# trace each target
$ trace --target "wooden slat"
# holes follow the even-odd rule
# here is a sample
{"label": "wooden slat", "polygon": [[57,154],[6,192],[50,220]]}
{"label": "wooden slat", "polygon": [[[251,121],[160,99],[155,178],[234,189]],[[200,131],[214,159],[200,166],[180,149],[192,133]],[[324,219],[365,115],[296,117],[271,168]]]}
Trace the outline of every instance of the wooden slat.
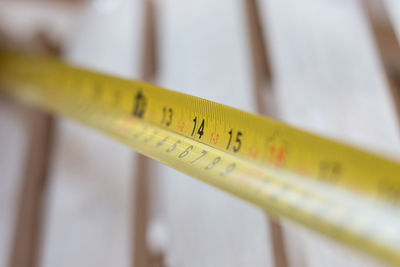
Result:
{"label": "wooden slat", "polygon": [[362,2],[365,11],[378,52],[381,61],[383,74],[385,75],[386,81],[392,93],[393,98],[397,111],[399,117],[400,115],[400,45],[396,35],[396,33],[384,2],[382,1],[365,0]]}
{"label": "wooden slat", "polygon": [[[167,0],[157,2],[160,6],[158,24],[160,41],[157,45],[160,49],[160,71],[156,82],[167,87],[253,112],[261,111],[305,129],[384,153],[399,154],[398,127],[395,106],[380,65],[380,60],[368,31],[368,23],[357,1],[327,1],[307,0],[297,4],[292,1],[259,1],[263,24],[256,26],[265,29],[264,51],[260,45],[259,34],[251,35],[254,40],[249,44],[243,1],[199,1]],[[215,265],[220,266],[272,266],[272,249],[268,241],[276,232],[270,233],[262,212],[232,197],[159,164],[144,159],[132,160],[128,149],[71,122],[62,120],[56,135],[57,143],[52,171],[51,193],[42,265],[47,266],[130,266],[131,236],[137,239],[136,254],[148,259],[151,255],[147,247],[148,232],[153,236],[165,255],[166,264],[173,266]],[[140,64],[143,11],[141,2],[123,2],[106,5],[96,4],[88,6],[69,48],[68,59],[79,64],[125,77],[139,76],[143,69],[145,79],[155,79],[154,63],[144,67]],[[290,266],[377,266],[376,262],[286,222],[284,226]],[[15,199],[18,184],[9,180],[18,172],[10,167],[1,167],[9,177],[1,182],[11,191],[1,195],[7,203]],[[151,203],[146,203],[150,197],[142,192],[150,185],[136,184],[136,195],[132,189],[132,175],[138,183],[140,178],[158,177],[151,186]],[[7,247],[12,220],[1,217],[0,222],[2,232],[0,246]],[[394,57],[382,55],[390,50],[381,45],[378,37],[378,48],[386,63]],[[16,155],[22,151],[13,152],[7,143],[4,155]],[[137,234],[131,233],[131,219],[142,224],[135,225]],[[9,218],[14,217],[9,205],[4,213]],[[8,251],[0,249],[0,267],[2,258]],[[141,258],[135,258],[136,266],[143,266]],[[270,68],[265,51],[271,51]],[[140,208],[132,216],[133,204]],[[8,127],[2,127],[0,133],[8,133]],[[147,216],[151,217],[150,229],[148,223]],[[11,165],[16,166],[15,157]],[[138,221],[140,214],[145,218]]]}
{"label": "wooden slat", "polygon": [[[169,0],[159,2],[160,59],[158,84],[179,91],[250,111],[255,111],[255,97],[252,90],[252,85],[245,13],[242,1],[189,1]],[[165,257],[167,266],[272,266],[272,254],[270,248],[268,227],[263,212],[236,198],[159,164],[153,164],[158,174],[156,191],[158,195],[157,214],[153,215],[154,226],[163,224]]]}
{"label": "wooden slat", "polygon": [[53,118],[49,115],[37,110],[30,110],[32,123],[29,149],[27,152],[25,167],[25,172],[18,198],[18,216],[16,222],[11,255],[9,267],[19,267],[38,266],[38,259],[41,251],[42,225],[44,209],[47,193],[48,173],[50,162],[54,131],[53,127]]}
{"label": "wooden slat", "polygon": [[[8,193],[1,194],[7,197],[14,194],[13,200],[4,201],[4,205],[13,210],[9,215],[5,207],[1,215],[5,216],[3,220],[15,225],[2,235],[10,240],[9,244],[5,239],[0,241],[1,245],[0,266],[38,266],[41,249],[41,245],[43,225],[42,223],[47,192],[48,174],[48,169],[50,165],[50,155],[53,133],[53,119],[48,115],[38,110],[31,108],[24,108],[20,105],[14,105],[14,113],[30,113],[26,117],[25,135],[29,141],[29,148],[25,149],[25,155],[12,161],[7,164],[7,160],[2,159],[7,165],[14,166],[19,163],[18,168],[24,171],[21,177],[11,177],[7,174],[1,178]],[[4,1],[0,4],[1,8],[0,15],[0,25],[1,45],[7,47],[32,50],[55,54],[61,53],[60,41],[66,38],[73,23],[72,19],[77,8],[70,5],[59,5],[50,3],[37,5],[28,2],[16,3],[9,1]],[[21,142],[16,143],[10,136],[18,135],[12,133],[2,139],[7,143],[3,152],[14,154],[5,148],[14,147],[18,150]],[[16,123],[21,123],[20,118],[11,115],[6,112],[11,119],[16,121],[6,120],[1,124],[7,128]],[[0,165],[2,172],[10,168]],[[9,186],[13,184],[14,188]]]}
{"label": "wooden slat", "polygon": [[[134,239],[133,252],[134,258],[133,267],[161,267],[165,263],[161,251],[156,251],[152,250],[148,241],[150,237],[148,236],[149,232],[151,205],[154,200],[153,191],[150,190],[153,180],[151,169],[152,164],[150,159],[142,155],[138,155],[137,159],[137,172],[134,177],[135,181],[135,198],[136,198],[134,210]],[[143,30],[141,42],[142,44],[141,50],[143,51],[141,59],[141,78],[146,81],[153,83],[157,76],[158,55],[157,50],[157,31],[156,27],[157,17],[157,9],[153,0],[146,0],[144,7]]]}
{"label": "wooden slat", "polygon": [[[50,189],[42,262],[42,266],[132,266],[132,232],[134,195],[132,176],[137,171],[133,153],[130,149],[100,134],[68,120],[61,119],[58,125]],[[140,1],[97,1],[86,7],[79,21],[79,26],[74,33],[74,39],[70,40],[66,55],[67,60],[90,68],[125,77],[140,76],[140,40],[142,20],[141,15],[142,6]]]}
{"label": "wooden slat", "polygon": [[[271,58],[274,68],[274,87],[279,113],[279,118],[293,125],[367,149],[396,155],[400,144],[397,129],[396,114],[390,93],[382,77],[376,56],[359,3],[355,1],[321,1],[309,0],[296,3],[292,1],[263,1],[259,1],[263,14],[265,34],[270,41]],[[288,250],[293,251],[302,251],[301,256],[290,258],[290,266],[298,266],[300,261],[306,266],[377,266],[376,262],[364,255],[361,256],[349,249],[291,224],[285,224],[285,228],[292,233],[286,236],[300,235],[302,240]]]}
{"label": "wooden slat", "polygon": [[[253,84],[257,103],[256,108],[258,113],[266,116],[273,117],[277,117],[277,110],[273,93],[272,82],[273,78],[267,46],[268,42],[263,33],[262,24],[259,13],[258,2],[254,0],[243,1],[246,9],[246,14],[248,29],[249,48],[251,56]],[[286,247],[284,240],[284,234],[282,226],[278,218],[267,218],[271,235],[270,245],[271,245],[274,257],[274,267],[287,267],[288,263]]]}
{"label": "wooden slat", "polygon": [[20,49],[38,52],[36,51],[48,52],[49,47],[43,46],[43,35],[50,41],[53,48],[58,47],[62,47],[73,33],[77,19],[80,14],[81,6],[77,4],[73,4],[64,2],[53,2],[49,1],[45,2],[31,1],[0,1],[0,35],[1,37],[0,44],[7,45],[13,49]]}
{"label": "wooden slat", "polygon": [[23,167],[25,159],[25,154],[28,149],[29,141],[29,134],[31,129],[28,111],[20,106],[0,96],[0,145],[1,149],[0,158],[0,168],[1,172],[0,187],[0,266],[7,266],[10,260],[10,256],[12,252],[13,236],[15,229],[15,224],[17,220],[18,202],[19,195],[24,173]]}

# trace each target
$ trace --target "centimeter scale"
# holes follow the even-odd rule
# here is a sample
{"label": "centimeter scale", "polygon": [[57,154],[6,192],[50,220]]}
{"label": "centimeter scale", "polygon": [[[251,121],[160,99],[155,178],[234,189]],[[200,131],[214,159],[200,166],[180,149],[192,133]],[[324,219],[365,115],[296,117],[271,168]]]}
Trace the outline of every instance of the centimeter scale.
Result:
{"label": "centimeter scale", "polygon": [[101,132],[129,146],[139,152],[191,176],[261,207],[271,214],[284,217],[373,255],[390,263],[400,264],[400,215],[398,207],[400,200],[400,164],[297,129],[265,117],[251,114],[205,100],[164,89],[144,82],[127,80],[93,72],[70,66],[55,58],[47,56],[9,52],[0,52],[0,89],[11,96],[55,114],[72,118]]}

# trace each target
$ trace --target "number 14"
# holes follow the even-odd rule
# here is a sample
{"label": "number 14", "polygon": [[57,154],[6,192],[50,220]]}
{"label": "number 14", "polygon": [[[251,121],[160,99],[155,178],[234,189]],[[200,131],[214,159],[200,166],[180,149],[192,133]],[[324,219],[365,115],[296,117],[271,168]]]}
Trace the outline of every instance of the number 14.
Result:
{"label": "number 14", "polygon": [[[199,138],[200,140],[204,133],[204,119],[203,119],[199,127],[197,133],[199,134]],[[192,136],[193,136],[195,132],[197,123],[197,117],[196,117],[193,119],[194,125],[191,135]]]}

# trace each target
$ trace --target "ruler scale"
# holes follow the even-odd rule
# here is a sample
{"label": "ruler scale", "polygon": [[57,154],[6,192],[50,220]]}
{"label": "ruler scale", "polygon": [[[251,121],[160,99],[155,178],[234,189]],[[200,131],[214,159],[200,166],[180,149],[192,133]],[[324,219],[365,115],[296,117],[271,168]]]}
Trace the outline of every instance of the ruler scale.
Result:
{"label": "ruler scale", "polygon": [[46,56],[5,52],[0,52],[0,85],[5,93],[56,114],[70,117],[107,135],[160,162],[257,205],[274,215],[286,217],[307,227],[376,256],[388,262],[400,264],[400,219],[398,205],[400,198],[400,164],[296,129],[271,119],[251,114],[198,98],[163,89],[147,83],[122,79],[88,71],[65,64],[57,59]]}

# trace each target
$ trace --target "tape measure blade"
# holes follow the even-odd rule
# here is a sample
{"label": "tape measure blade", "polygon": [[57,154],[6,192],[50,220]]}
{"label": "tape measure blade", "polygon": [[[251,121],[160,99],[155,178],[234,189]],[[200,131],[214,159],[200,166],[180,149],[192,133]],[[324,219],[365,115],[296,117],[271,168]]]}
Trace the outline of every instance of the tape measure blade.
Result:
{"label": "tape measure blade", "polygon": [[[163,163],[257,205],[277,215],[282,215],[318,231],[391,262],[400,263],[398,241],[400,235],[397,231],[397,207],[398,195],[394,193],[400,186],[397,176],[400,167],[398,163],[363,152],[304,132],[270,119],[247,113],[201,99],[181,94],[141,82],[125,80],[68,66],[57,60],[40,56],[6,53],[1,53],[0,58],[0,80],[7,93],[55,113],[71,117],[102,132]],[[384,229],[378,225],[383,222],[388,224]],[[353,193],[358,189],[360,197]],[[302,167],[301,173],[296,167]]]}

